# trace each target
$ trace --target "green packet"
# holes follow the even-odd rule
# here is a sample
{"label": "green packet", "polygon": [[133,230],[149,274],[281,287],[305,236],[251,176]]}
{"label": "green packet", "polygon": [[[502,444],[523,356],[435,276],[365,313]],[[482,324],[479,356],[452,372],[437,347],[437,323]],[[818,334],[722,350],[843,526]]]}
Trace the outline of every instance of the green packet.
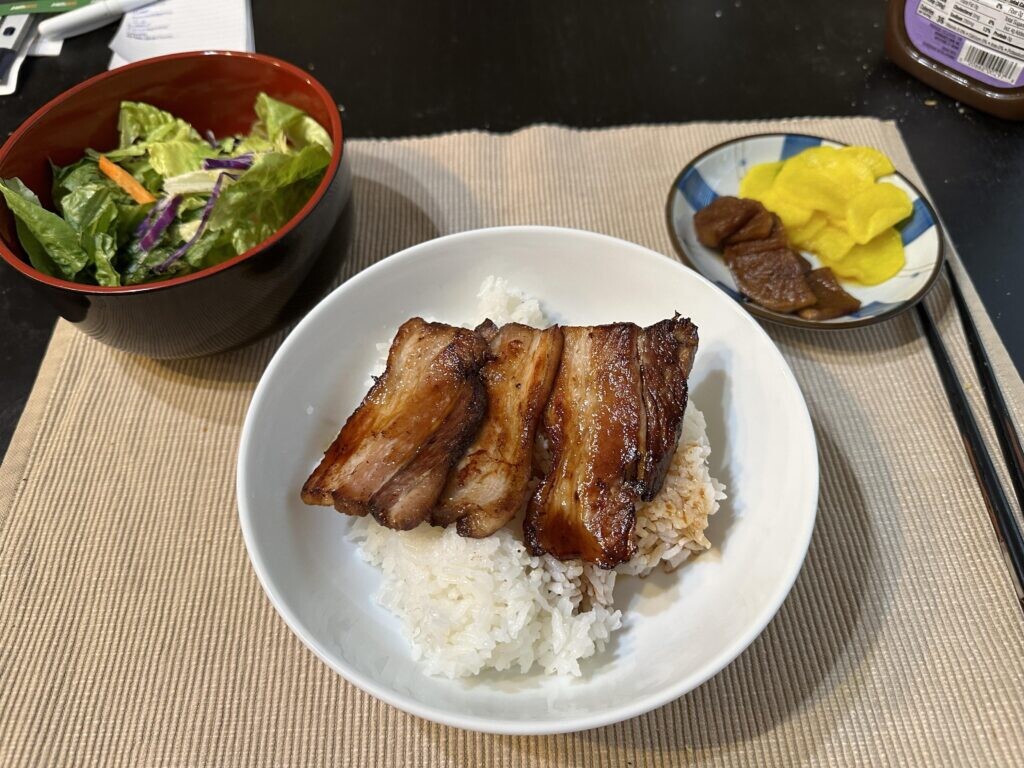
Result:
{"label": "green packet", "polygon": [[0,2],[0,16],[13,14],[59,13],[72,10],[89,4],[90,0],[23,0],[19,2]]}

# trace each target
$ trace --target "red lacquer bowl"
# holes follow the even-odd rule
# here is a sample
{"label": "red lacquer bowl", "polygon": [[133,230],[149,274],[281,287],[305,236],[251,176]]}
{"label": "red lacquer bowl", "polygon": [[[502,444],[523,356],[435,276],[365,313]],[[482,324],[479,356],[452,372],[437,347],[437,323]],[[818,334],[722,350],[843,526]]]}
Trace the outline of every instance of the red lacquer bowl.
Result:
{"label": "red lacquer bowl", "polygon": [[0,256],[14,271],[34,285],[67,321],[112,347],[157,358],[184,358],[216,353],[247,343],[301,316],[334,282],[347,248],[351,175],[336,101],[319,82],[297,67],[265,55],[230,52],[196,52],[153,58],[93,77],[47,103],[14,132],[0,150],[0,178],[19,177],[50,207],[51,161],[61,166],[79,159],[87,147],[102,150],[117,146],[117,115],[121,100],[146,101],[186,119],[202,133],[209,129],[219,136],[248,132],[254,120],[253,105],[259,91],[303,109],[326,128],[334,141],[334,154],[323,180],[304,208],[268,241],[213,268],[158,283],[108,288],[80,284],[48,276],[32,268],[16,236],[14,219],[6,205],[0,204]]}

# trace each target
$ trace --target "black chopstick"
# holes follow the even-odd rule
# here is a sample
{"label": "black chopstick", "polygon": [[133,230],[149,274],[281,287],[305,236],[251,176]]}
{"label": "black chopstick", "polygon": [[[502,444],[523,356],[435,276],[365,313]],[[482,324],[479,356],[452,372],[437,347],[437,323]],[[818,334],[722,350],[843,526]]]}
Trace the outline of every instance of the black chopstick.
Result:
{"label": "black chopstick", "polygon": [[954,302],[960,315],[967,342],[977,374],[981,383],[986,402],[1020,508],[1024,510],[1024,455],[1019,436],[993,370],[982,340],[968,308],[961,289],[952,269],[947,261],[945,266]]}
{"label": "black chopstick", "polygon": [[1007,549],[1015,575],[1020,585],[1024,587],[1024,539],[1014,517],[1010,503],[1003,489],[991,456],[987,449],[963,388],[960,382],[947,350],[929,313],[922,301],[916,308],[924,333],[936,362],[939,374],[987,507],[999,530]]}

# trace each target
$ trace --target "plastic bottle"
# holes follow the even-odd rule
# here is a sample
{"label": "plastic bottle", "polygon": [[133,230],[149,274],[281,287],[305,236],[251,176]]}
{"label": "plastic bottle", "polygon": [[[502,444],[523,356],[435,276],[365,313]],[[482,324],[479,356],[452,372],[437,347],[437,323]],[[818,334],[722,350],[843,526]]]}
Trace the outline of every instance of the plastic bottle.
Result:
{"label": "plastic bottle", "polygon": [[930,86],[964,103],[1006,119],[1024,120],[1024,0],[889,0],[886,42],[886,52],[895,63]]}

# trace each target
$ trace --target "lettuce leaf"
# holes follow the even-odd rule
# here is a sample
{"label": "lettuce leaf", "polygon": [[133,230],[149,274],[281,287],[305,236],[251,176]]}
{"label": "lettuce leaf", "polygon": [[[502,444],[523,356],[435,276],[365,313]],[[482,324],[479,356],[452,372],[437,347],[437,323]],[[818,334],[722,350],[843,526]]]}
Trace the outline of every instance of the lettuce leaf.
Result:
{"label": "lettuce leaf", "polygon": [[117,162],[121,167],[130,173],[150,192],[156,196],[160,195],[163,178],[152,166],[147,155],[142,155],[141,157],[131,158]]}
{"label": "lettuce leaf", "polygon": [[122,248],[135,237],[135,233],[139,226],[146,217],[154,204],[139,205],[133,202],[126,204],[117,203],[118,211],[115,232],[118,249]]}
{"label": "lettuce leaf", "polygon": [[235,250],[229,231],[209,232],[205,234],[187,251],[185,258],[193,268],[200,269],[212,266],[235,256],[240,252]]}
{"label": "lettuce leaf", "polygon": [[120,286],[120,277],[114,265],[119,237],[118,220],[122,212],[115,200],[115,193],[106,184],[86,184],[80,186],[64,197],[60,206],[66,221],[79,233],[81,243],[95,269],[94,277],[99,284],[105,286]]}
{"label": "lettuce leaf", "polygon": [[117,246],[116,239],[110,234],[102,232],[83,237],[83,244],[94,265],[94,276],[98,284],[102,286],[117,286],[121,284],[120,276],[113,263],[116,256]]}
{"label": "lettuce leaf", "polygon": [[165,272],[157,273],[154,268],[163,263],[174,253],[178,246],[174,244],[161,244],[146,252],[140,249],[137,242],[133,242],[129,247],[124,257],[124,263],[121,271],[124,285],[131,285],[167,279],[193,271],[191,267],[185,259],[179,259],[171,264]]}
{"label": "lettuce leaf", "polygon": [[[73,251],[72,237],[76,238],[85,261],[77,255],[70,269],[75,269],[74,275],[60,267],[61,257],[59,253],[50,254],[54,244],[40,242],[24,213],[18,215],[19,237],[34,266],[47,274],[80,279],[88,272],[99,285],[120,285],[120,278],[114,265],[118,244],[124,234],[120,230],[119,221],[124,214],[135,227],[145,214],[146,207],[125,203],[126,195],[96,169],[95,163],[81,161],[72,166],[54,169],[54,186],[58,210],[64,215],[62,220],[39,206],[38,198],[18,180],[7,182],[24,198],[38,207],[49,216],[39,217],[63,232],[61,243]],[[74,232],[72,236],[53,221],[61,221]]]}
{"label": "lettuce leaf", "polygon": [[[60,269],[50,258],[46,251],[23,221],[15,215],[15,227],[19,240],[29,257],[30,264],[38,270],[46,275],[59,278],[63,276]],[[39,198],[17,178],[7,180],[22,196],[39,205]]]}
{"label": "lettuce leaf", "polygon": [[206,197],[198,195],[189,195],[182,198],[181,202],[178,209],[180,217],[185,217],[192,212],[200,213],[205,206],[207,201]]}
{"label": "lettuce leaf", "polygon": [[202,194],[209,196],[213,190],[217,180],[224,171],[216,170],[196,170],[166,178],[163,182],[163,192],[167,195],[179,195]]}
{"label": "lettuce leaf", "polygon": [[238,141],[232,154],[235,156],[242,154],[250,153],[257,155],[270,152],[285,151],[287,147],[275,145],[264,134],[253,132]]}
{"label": "lettuce leaf", "polygon": [[108,232],[115,223],[119,212],[109,188],[102,184],[85,184],[64,196],[59,206],[65,220],[72,228],[81,233]]}
{"label": "lettuce leaf", "polygon": [[75,163],[63,167],[50,164],[53,176],[52,195],[54,205],[59,207],[64,196],[81,186],[88,184],[113,184],[99,169],[96,161],[89,157],[85,157]]}
{"label": "lettuce leaf", "polygon": [[201,142],[174,140],[149,144],[148,149],[149,162],[154,171],[166,178],[201,170],[203,159],[218,156],[218,152],[205,141]]}
{"label": "lettuce leaf", "polygon": [[[140,206],[113,181],[100,172],[94,159],[87,157],[74,164],[62,167],[51,164],[53,176],[52,194],[54,205],[58,211],[63,211],[64,201],[67,196],[84,187],[94,190],[106,190],[118,209],[117,238],[119,244],[124,244],[152,206],[148,205]],[[81,205],[81,201],[74,201],[69,204],[75,208]]]}
{"label": "lettuce leaf", "polygon": [[[120,275],[114,265],[119,242],[123,242],[135,232],[126,233],[127,225],[137,227],[149,206],[118,204],[117,199],[122,197],[120,188],[114,189],[103,181],[79,186],[63,197],[60,208],[68,224],[79,233],[81,245],[93,267],[93,277],[100,286],[120,286]],[[123,214],[129,219],[126,227],[119,222]]]}
{"label": "lettuce leaf", "polygon": [[65,276],[24,222],[20,218],[15,217],[17,235],[24,249],[28,255],[30,264],[39,271],[51,277],[64,278]]}
{"label": "lettuce leaf", "polygon": [[254,108],[258,119],[251,132],[254,137],[263,137],[281,151],[286,151],[288,142],[299,150],[312,145],[317,145],[325,149],[329,155],[333,152],[333,144],[327,131],[302,110],[273,98],[264,93],[259,93]]}
{"label": "lettuce leaf", "polygon": [[151,192],[158,195],[165,178],[198,171],[204,158],[218,156],[218,152],[205,142],[176,139],[168,141],[149,141],[136,144],[127,148],[106,153],[107,159],[119,165],[130,173]]}
{"label": "lettuce leaf", "polygon": [[121,103],[118,125],[120,139],[119,148],[124,150],[139,142],[148,143],[181,140],[189,140],[202,141],[201,137],[190,124],[161,109],[145,103],[125,101]]}
{"label": "lettuce leaf", "polygon": [[[183,195],[174,220],[149,251],[142,251],[136,231],[153,204],[139,205],[118,185],[98,170],[99,153],[90,148],[80,161],[64,167],[53,166],[52,193],[55,213],[42,208],[37,197],[18,180],[0,183],[0,191],[15,215],[18,235],[32,264],[47,274],[103,285],[135,284],[164,279],[214,265],[254,247],[274,234],[302,208],[322,178],[333,149],[329,133],[302,110],[261,93],[254,106],[257,119],[248,135],[223,138],[212,145],[187,122],[152,105],[123,101],[118,122],[119,144],[105,155],[131,174],[154,195]],[[205,159],[235,157],[248,153],[255,155],[251,168],[239,171],[201,170]],[[192,243],[217,179],[221,179],[220,195],[199,238]],[[192,245],[162,273],[153,271],[187,242]]]}
{"label": "lettuce leaf", "polygon": [[82,247],[78,233],[60,216],[42,207],[37,197],[18,179],[0,180],[0,191],[11,211],[35,241],[27,246],[22,242],[31,259],[39,258],[39,248],[48,255],[51,264],[59,270],[59,276],[72,280],[89,262],[89,256]]}
{"label": "lettuce leaf", "polygon": [[330,153],[315,143],[293,154],[273,153],[258,156],[252,167],[233,184],[224,188],[212,212],[209,225],[210,232],[227,232],[237,254],[255,246],[272,235],[300,210],[318,185],[324,170],[330,162]]}
{"label": "lettuce leaf", "polygon": [[317,145],[311,145],[297,152],[287,154],[283,153],[269,153],[257,157],[253,164],[238,180],[231,188],[235,190],[241,185],[266,191],[279,189],[298,181],[322,174],[329,164],[331,156],[330,152]]}
{"label": "lettuce leaf", "polygon": [[303,114],[301,118],[286,126],[285,134],[294,147],[301,148],[316,145],[326,150],[329,157],[333,150],[333,144],[327,131],[318,123],[307,115]]}
{"label": "lettuce leaf", "polygon": [[105,153],[107,158],[125,168],[151,192],[158,195],[164,178],[200,169],[203,158],[217,156],[218,151],[209,145],[189,123],[151,105],[137,102],[122,102],[118,125],[120,137],[119,148]]}

